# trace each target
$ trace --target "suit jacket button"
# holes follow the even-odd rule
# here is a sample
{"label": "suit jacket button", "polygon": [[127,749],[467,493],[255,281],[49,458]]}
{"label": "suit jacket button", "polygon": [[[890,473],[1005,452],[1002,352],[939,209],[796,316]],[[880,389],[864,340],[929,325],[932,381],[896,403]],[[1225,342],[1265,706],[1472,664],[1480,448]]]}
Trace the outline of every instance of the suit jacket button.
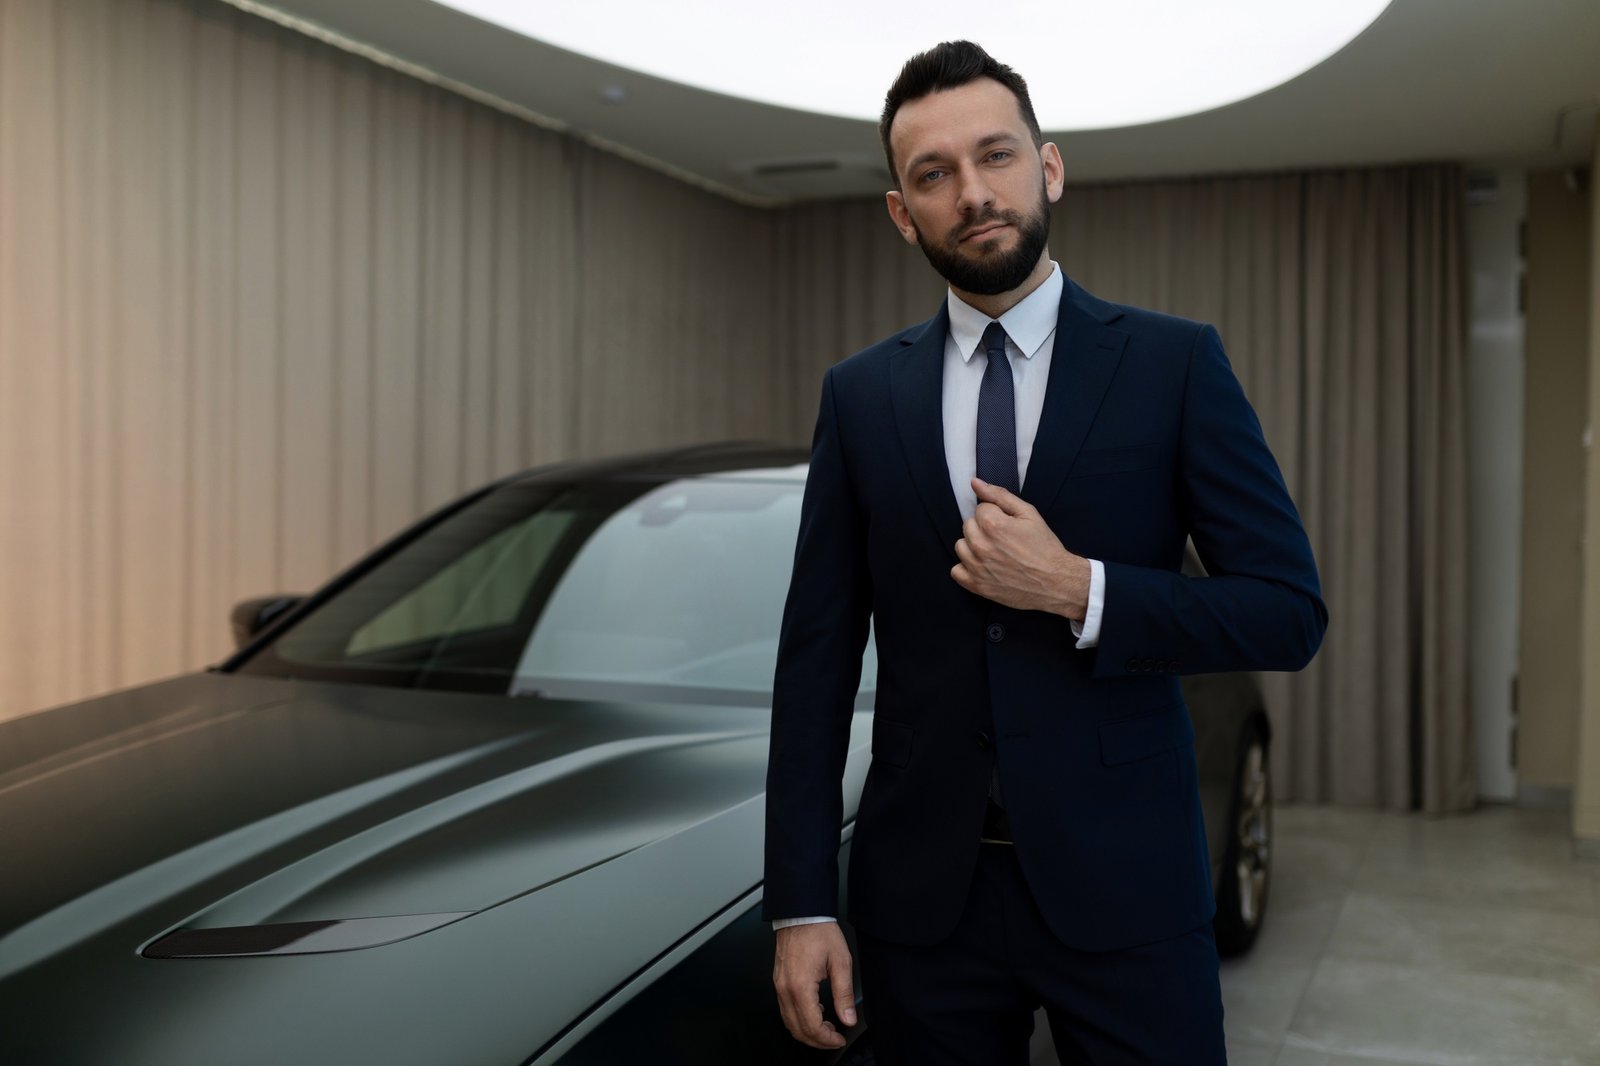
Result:
{"label": "suit jacket button", "polygon": [[990,737],[984,731],[978,731],[975,735],[977,746],[980,750],[989,750],[991,743]]}
{"label": "suit jacket button", "polygon": [[998,643],[1004,639],[1005,633],[1004,626],[998,623],[992,623],[987,627],[986,636],[991,642]]}

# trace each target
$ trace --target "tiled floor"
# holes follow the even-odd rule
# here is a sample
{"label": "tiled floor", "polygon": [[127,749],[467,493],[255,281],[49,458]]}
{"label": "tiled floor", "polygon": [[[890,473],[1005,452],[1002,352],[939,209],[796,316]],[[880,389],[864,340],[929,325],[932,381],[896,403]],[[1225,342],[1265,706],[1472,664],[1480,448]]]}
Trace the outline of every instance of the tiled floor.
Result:
{"label": "tiled floor", "polygon": [[1492,806],[1468,815],[1440,819],[1315,807],[1288,807],[1277,810],[1274,877],[1265,927],[1251,954],[1223,963],[1222,978],[1230,1056],[1233,1066],[1600,1066],[1600,865],[1572,859],[1568,815]]}
{"label": "tiled floor", "polygon": [[[1303,806],[1277,809],[1273,880],[1265,925],[1251,953],[1223,963],[1221,976],[1231,1065],[1241,1066],[1600,1066],[1600,863],[1573,860],[1568,814],[1495,806],[1449,819]],[[1041,1012],[1034,1047],[1034,1066],[1056,1063]]]}

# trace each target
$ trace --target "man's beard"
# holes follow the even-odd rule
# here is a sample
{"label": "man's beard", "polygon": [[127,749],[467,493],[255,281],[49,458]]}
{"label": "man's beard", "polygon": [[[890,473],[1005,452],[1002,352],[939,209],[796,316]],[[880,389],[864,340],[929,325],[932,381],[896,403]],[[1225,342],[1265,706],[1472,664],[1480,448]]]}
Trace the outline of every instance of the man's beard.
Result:
{"label": "man's beard", "polygon": [[[1036,265],[1047,243],[1050,219],[1048,199],[1041,188],[1038,209],[1028,217],[1015,210],[996,211],[992,209],[977,217],[963,221],[941,244],[930,243],[912,219],[919,246],[930,264],[956,290],[977,295],[994,295],[1015,289],[1025,281]],[[967,257],[959,249],[960,236],[988,222],[1004,222],[1018,230],[1018,241],[1012,250],[975,259]]]}

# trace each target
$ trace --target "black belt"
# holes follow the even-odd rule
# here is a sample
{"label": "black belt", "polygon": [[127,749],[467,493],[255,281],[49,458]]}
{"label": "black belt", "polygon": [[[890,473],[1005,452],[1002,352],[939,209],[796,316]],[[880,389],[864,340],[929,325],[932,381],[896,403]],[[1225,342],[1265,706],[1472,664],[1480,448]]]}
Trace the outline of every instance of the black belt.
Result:
{"label": "black belt", "polygon": [[989,800],[985,814],[983,826],[980,836],[980,842],[1011,845],[1013,841],[1007,813],[1004,808]]}

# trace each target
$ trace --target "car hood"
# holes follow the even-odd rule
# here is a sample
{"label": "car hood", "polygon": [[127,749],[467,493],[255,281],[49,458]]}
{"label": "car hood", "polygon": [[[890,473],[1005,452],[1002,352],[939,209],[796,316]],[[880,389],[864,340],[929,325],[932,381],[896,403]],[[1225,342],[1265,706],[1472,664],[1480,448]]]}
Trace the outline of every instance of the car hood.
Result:
{"label": "car hood", "polygon": [[[395,940],[555,884],[759,800],[764,788],[767,713],[761,708],[561,701],[388,689],[206,674],[137,689],[0,724],[0,852],[16,875],[0,879],[0,978],[136,914],[150,918],[141,947],[167,932],[412,917],[327,942],[337,949]],[[732,899],[759,881],[759,837],[742,847],[757,858],[730,867],[721,898]]]}

